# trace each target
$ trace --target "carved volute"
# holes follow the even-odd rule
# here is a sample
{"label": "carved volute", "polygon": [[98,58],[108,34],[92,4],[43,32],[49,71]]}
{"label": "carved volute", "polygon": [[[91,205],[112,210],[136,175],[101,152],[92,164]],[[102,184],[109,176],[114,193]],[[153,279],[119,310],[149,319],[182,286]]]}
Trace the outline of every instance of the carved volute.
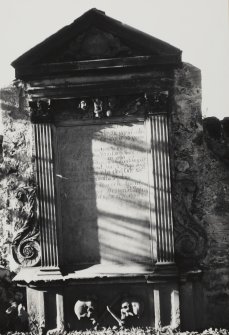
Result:
{"label": "carved volute", "polygon": [[29,187],[24,187],[17,190],[16,195],[18,202],[18,220],[15,225],[14,230],[14,237],[12,242],[12,246],[13,256],[16,262],[23,266],[35,266],[39,264],[41,259],[40,248],[40,231],[38,222],[37,217],[37,204],[36,189]]}

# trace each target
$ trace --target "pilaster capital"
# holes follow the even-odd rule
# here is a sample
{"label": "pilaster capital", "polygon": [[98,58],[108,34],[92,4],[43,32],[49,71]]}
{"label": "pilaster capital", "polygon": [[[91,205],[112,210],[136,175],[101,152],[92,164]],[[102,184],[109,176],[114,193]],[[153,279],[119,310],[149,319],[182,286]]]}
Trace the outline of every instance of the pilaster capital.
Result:
{"label": "pilaster capital", "polygon": [[51,100],[49,99],[45,99],[47,100],[39,100],[29,101],[29,105],[31,113],[31,122],[34,123],[48,123],[52,121],[52,115]]}

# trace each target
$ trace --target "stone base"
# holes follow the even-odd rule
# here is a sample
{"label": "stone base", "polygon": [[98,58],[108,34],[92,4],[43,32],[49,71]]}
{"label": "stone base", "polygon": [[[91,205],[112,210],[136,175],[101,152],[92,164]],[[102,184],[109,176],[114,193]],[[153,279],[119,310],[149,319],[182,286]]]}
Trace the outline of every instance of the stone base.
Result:
{"label": "stone base", "polygon": [[198,270],[196,271],[191,271],[184,273],[180,276],[180,295],[181,317],[181,325],[182,330],[187,331],[201,331],[204,327],[205,316],[204,303],[204,297],[203,288],[201,282],[202,270]]}
{"label": "stone base", "polygon": [[125,320],[124,327],[144,327],[146,326],[158,328],[168,326],[176,328],[180,325],[179,312],[179,299],[178,286],[176,280],[166,280],[147,281],[145,277],[138,280],[131,278],[117,278],[110,280],[108,277],[100,280],[96,279],[88,281],[50,282],[43,283],[39,282],[38,286],[27,287],[27,302],[28,312],[30,316],[30,325],[32,331],[41,333],[50,330],[81,330],[93,328],[96,325],[86,318],[78,318],[75,311],[75,305],[77,301],[93,301],[93,305],[95,309],[95,318],[98,323],[98,327],[106,327],[121,326],[117,320],[121,316],[121,307],[124,302],[128,301],[130,305],[130,309],[133,315],[132,303],[134,302],[138,305],[136,318],[134,315]]}

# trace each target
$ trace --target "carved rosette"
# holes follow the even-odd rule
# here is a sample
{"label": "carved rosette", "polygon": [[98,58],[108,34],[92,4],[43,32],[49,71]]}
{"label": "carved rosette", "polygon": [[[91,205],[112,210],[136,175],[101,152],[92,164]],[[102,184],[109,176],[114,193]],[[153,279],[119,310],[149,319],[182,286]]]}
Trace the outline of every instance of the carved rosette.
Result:
{"label": "carved rosette", "polygon": [[35,189],[28,187],[24,187],[17,190],[16,197],[18,201],[18,220],[15,225],[15,234],[12,243],[12,251],[15,261],[19,264],[23,266],[34,266],[39,264],[41,256],[40,253],[40,236],[39,227],[36,215],[37,202]]}

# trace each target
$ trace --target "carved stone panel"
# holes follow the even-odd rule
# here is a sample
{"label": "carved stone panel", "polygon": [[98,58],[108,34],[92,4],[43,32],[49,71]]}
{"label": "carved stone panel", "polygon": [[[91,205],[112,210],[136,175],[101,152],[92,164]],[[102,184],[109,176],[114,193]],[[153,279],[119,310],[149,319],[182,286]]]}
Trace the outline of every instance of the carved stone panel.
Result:
{"label": "carved stone panel", "polygon": [[175,237],[175,242],[176,260],[179,265],[182,269],[194,269],[199,267],[202,260],[206,253],[207,242],[207,238],[206,233],[198,217],[194,215],[192,207],[195,200],[196,195],[197,191],[197,185],[190,179],[184,177],[176,180],[176,186],[174,187],[173,200],[175,211],[174,215],[175,219],[175,229],[174,233]]}
{"label": "carved stone panel", "polygon": [[120,283],[118,284],[103,284],[102,290],[100,285],[93,284],[87,285],[69,285],[66,289],[65,294],[65,298],[68,303],[66,304],[65,309],[66,320],[71,330],[81,329],[91,329],[97,327],[100,329],[103,327],[109,328],[116,327],[128,328],[135,327],[154,326],[154,299],[152,295],[152,286],[150,285],[131,283],[132,284]]}
{"label": "carved stone panel", "polygon": [[43,113],[40,112],[40,106],[45,105],[44,101],[36,102],[32,102],[35,107],[32,114],[34,123],[37,119],[40,122],[48,117],[53,120],[54,123],[62,122],[68,120],[68,122],[76,121],[81,122],[91,122],[91,120],[98,121],[102,120],[110,122],[115,119],[118,119],[124,122],[130,120],[131,117],[145,118],[151,115],[156,114],[164,113],[167,111],[168,101],[168,91],[161,91],[159,92],[155,92],[127,95],[100,96],[92,97],[83,97],[80,99],[58,100],[52,101],[50,106],[47,101]]}
{"label": "carved stone panel", "polygon": [[78,60],[93,59],[103,58],[126,57],[141,54],[136,50],[131,50],[131,48],[121,41],[119,37],[117,37],[110,33],[103,31],[96,27],[92,27],[85,32],[68,42],[62,52],[57,56],[51,56],[50,61],[58,62],[62,62]]}
{"label": "carved stone panel", "polygon": [[57,127],[59,159],[60,166],[58,176],[61,202],[65,263],[76,264],[81,267],[87,267],[94,264],[108,265],[111,272],[113,265],[126,266],[124,265],[145,267],[152,263],[150,228],[150,214],[148,168],[148,152],[145,124],[141,122],[124,124],[94,125],[68,127]]}
{"label": "carved stone panel", "polygon": [[14,228],[14,237],[12,243],[12,251],[15,261],[21,265],[26,266],[34,266],[39,264],[41,256],[40,253],[40,234],[39,227],[36,215],[37,204],[36,197],[36,193],[34,188],[30,187],[24,187],[17,190],[16,197],[18,201],[18,220]]}

